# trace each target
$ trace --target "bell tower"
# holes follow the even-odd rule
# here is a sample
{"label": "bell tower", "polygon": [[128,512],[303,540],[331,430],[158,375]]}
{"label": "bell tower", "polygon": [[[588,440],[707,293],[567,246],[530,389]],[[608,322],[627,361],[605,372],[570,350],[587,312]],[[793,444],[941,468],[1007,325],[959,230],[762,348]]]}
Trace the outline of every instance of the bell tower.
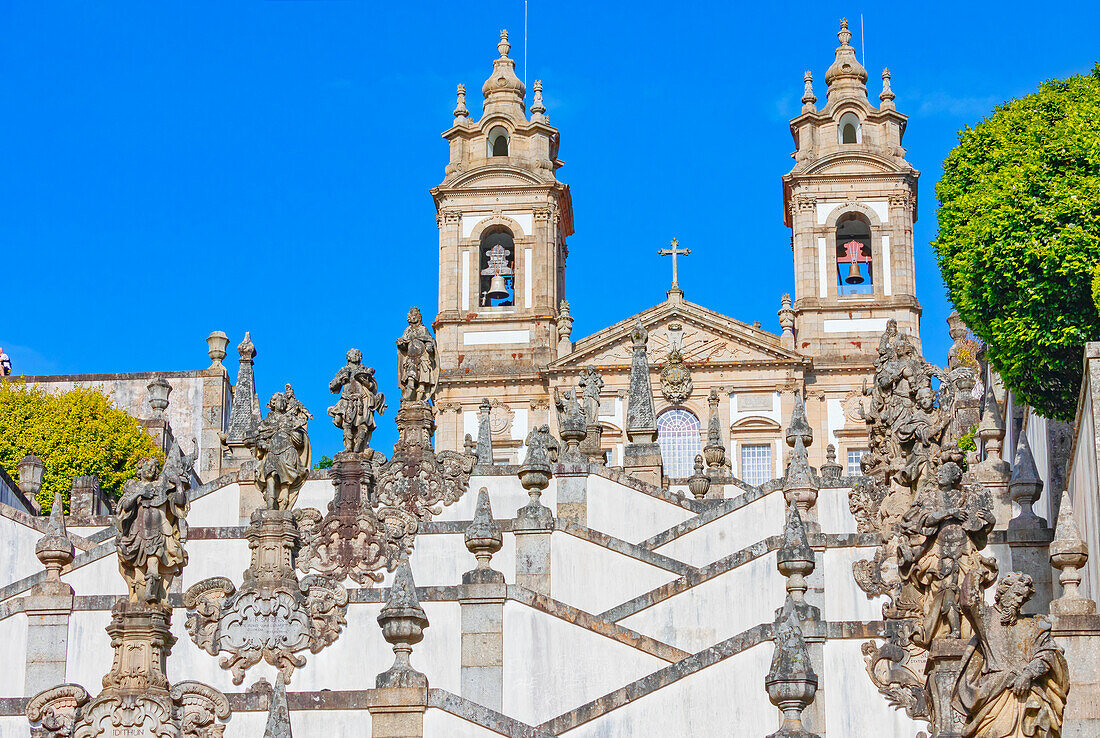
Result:
{"label": "bell tower", "polygon": [[484,396],[507,405],[502,409],[512,424],[512,435],[526,434],[528,411],[543,411],[529,421],[546,422],[548,391],[541,371],[554,357],[558,339],[558,308],[565,295],[566,238],[574,232],[569,187],[557,179],[559,132],[549,124],[540,81],[536,81],[528,118],[525,85],[516,75],[507,32],[502,30],[492,72],[481,88],[484,100],[480,119],[473,119],[466,105],[464,85],[459,85],[453,124],[442,136],[448,141],[450,154],[443,182],[431,190],[436,205],[439,234],[439,301],[435,324],[440,364],[438,439],[442,448],[460,448]]}
{"label": "bell tower", "polygon": [[919,174],[906,160],[902,140],[908,118],[896,111],[889,70],[884,70],[878,108],[868,100],[867,72],[857,59],[846,21],[842,20],[835,60],[826,73],[827,101],[819,110],[810,72],[805,72],[802,113],[789,123],[796,147],[794,168],[783,178],[785,222],[792,229],[795,275],[795,349],[814,358],[816,367],[870,364],[888,319],[896,319],[899,331],[909,334],[919,349],[920,308],[915,289],[913,226],[917,216],[917,186]]}

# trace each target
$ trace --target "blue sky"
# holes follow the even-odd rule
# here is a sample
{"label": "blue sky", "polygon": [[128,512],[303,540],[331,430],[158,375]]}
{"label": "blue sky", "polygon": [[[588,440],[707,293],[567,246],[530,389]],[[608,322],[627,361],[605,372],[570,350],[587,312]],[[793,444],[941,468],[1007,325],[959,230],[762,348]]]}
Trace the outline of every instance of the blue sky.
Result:
{"label": "blue sky", "polygon": [[[394,342],[411,303],[433,317],[437,298],[437,234],[429,189],[442,179],[456,82],[466,82],[475,115],[501,27],[509,27],[522,74],[523,0],[468,3],[278,2],[9,2],[0,7],[0,256],[3,266],[0,338],[20,374],[204,369],[207,333],[220,328],[236,343],[250,329],[258,351],[256,372],[262,397],[290,382],[317,418],[311,428],[316,456],[339,450],[339,433],[327,422],[328,382],[349,347],[360,346],[396,409]],[[890,66],[898,110],[910,116],[905,144],[921,178],[917,231],[918,295],[925,308],[922,334],[929,359],[945,361],[947,301],[929,243],[936,233],[934,183],[961,127],[978,121],[1000,101],[1030,92],[1043,80],[1083,73],[1100,57],[1100,5],[968,3],[813,4],[532,2],[530,6],[527,77],[543,79],[549,118],[562,132],[560,177],[572,187],[575,216],[567,282],[578,338],[664,299],[670,265],[654,253],[674,235],[694,253],[680,262],[680,281],[688,299],[776,331],[779,296],[793,287],[789,232],[783,225],[780,177],[793,165],[788,119],[799,112],[803,69],[813,70],[821,100],[841,15],[849,17],[859,49],[859,13],[864,13],[866,60],[875,97],[882,66]],[[373,444],[387,452],[395,437],[390,409]]]}

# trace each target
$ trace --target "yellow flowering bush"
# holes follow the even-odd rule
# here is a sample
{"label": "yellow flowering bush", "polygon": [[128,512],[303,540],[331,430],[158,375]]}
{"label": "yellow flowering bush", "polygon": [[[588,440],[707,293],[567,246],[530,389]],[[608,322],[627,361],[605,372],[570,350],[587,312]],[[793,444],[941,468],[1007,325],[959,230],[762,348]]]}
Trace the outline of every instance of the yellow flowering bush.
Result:
{"label": "yellow flowering bush", "polygon": [[103,491],[118,496],[125,481],[135,477],[137,463],[142,457],[153,456],[163,463],[164,455],[154,440],[136,420],[112,404],[108,395],[96,389],[79,386],[57,395],[17,380],[0,380],[0,464],[13,478],[17,478],[16,464],[28,453],[42,457],[45,467],[42,487],[37,496],[43,510],[49,511],[56,491],[61,491],[67,507],[72,477],[96,474]]}

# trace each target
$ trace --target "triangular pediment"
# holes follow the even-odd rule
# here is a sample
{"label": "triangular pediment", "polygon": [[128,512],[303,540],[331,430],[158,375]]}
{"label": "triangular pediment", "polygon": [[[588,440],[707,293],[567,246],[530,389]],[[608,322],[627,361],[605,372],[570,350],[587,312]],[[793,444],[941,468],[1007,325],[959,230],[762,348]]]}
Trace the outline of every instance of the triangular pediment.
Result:
{"label": "triangular pediment", "polygon": [[793,350],[782,347],[777,335],[687,301],[670,299],[577,341],[572,352],[550,364],[549,370],[568,370],[594,364],[597,368],[629,365],[633,353],[629,332],[639,319],[648,331],[648,358],[652,365],[663,364],[667,359],[674,335],[682,334],[681,353],[684,361],[692,366],[770,363],[805,363],[807,359]]}

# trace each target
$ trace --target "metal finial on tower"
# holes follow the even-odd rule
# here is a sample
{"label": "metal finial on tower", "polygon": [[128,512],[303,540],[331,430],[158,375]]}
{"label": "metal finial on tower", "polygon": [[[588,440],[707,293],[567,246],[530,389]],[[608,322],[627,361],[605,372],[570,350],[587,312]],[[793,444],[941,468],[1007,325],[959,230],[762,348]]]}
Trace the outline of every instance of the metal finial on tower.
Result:
{"label": "metal finial on tower", "polygon": [[804,71],[804,93],[801,100],[803,104],[802,113],[816,112],[816,105],[817,99],[813,91],[813,79],[811,71]]}
{"label": "metal finial on tower", "polygon": [[882,103],[880,107],[884,109],[893,109],[895,96],[891,88],[891,74],[888,68],[884,68],[882,74],[882,91],[879,98]]}
{"label": "metal finial on tower", "polygon": [[465,84],[458,84],[457,89],[457,103],[453,113],[456,120],[463,120],[469,116],[469,112],[466,106],[465,98],[466,96]]}

